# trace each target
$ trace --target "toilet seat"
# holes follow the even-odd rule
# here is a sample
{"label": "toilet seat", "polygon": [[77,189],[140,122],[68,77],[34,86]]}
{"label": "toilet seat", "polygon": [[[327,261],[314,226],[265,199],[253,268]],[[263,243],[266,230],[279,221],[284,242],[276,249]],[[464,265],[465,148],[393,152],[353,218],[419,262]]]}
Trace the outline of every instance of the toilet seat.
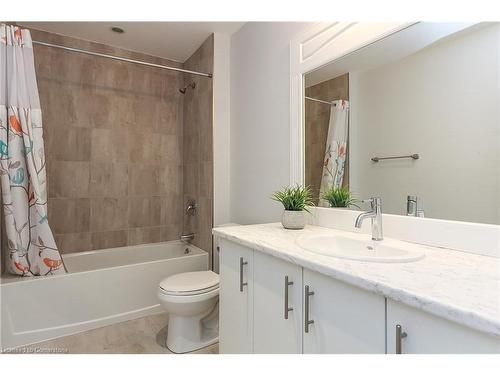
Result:
{"label": "toilet seat", "polygon": [[175,296],[188,296],[205,294],[218,289],[219,287],[219,275],[211,271],[198,271],[196,272],[189,272],[177,274],[169,277],[161,281],[159,285],[159,292],[166,295]]}

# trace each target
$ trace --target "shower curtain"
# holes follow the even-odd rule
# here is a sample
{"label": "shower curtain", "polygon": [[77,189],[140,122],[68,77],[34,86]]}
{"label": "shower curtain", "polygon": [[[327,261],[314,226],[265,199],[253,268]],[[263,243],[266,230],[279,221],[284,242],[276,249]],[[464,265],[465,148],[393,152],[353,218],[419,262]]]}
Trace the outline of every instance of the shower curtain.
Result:
{"label": "shower curtain", "polygon": [[8,271],[14,274],[24,276],[47,275],[66,272],[47,220],[47,203],[46,176],[42,124],[42,117],[35,74],[33,50],[29,31],[18,27],[0,24],[0,177],[5,228],[7,236],[7,249],[1,249],[7,252],[4,257]]}
{"label": "shower curtain", "polygon": [[[346,154],[348,131],[348,124],[349,102],[345,100],[337,100],[332,103],[330,114],[329,126],[325,154],[324,158],[322,176],[320,188],[320,197],[322,196],[324,192],[332,187],[341,187],[343,180]],[[318,205],[327,207],[329,203],[320,198]]]}

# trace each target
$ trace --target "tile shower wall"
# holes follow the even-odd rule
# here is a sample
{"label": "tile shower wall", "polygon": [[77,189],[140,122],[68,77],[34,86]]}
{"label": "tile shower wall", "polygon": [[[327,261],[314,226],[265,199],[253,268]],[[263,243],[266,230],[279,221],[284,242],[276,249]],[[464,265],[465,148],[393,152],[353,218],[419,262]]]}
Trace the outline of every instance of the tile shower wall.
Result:
{"label": "tile shower wall", "polygon": [[[48,173],[49,219],[60,249],[64,253],[178,239],[182,231],[183,204],[182,200],[183,178],[182,160],[183,150],[182,118],[184,97],[177,91],[185,82],[181,73],[157,69],[35,45],[36,70],[43,115]],[[103,45],[34,30],[32,34],[34,39],[177,67],[181,67],[180,63],[118,49]]]}
{"label": "tile shower wall", "polygon": [[[212,80],[205,77],[185,75],[184,80],[185,85],[194,82],[197,87],[193,90],[188,87],[184,99],[183,161],[184,191],[184,207],[191,200],[195,200],[199,204],[195,216],[184,215],[184,229],[186,233],[192,232],[196,233],[194,244],[207,251],[211,256],[212,242],[212,236],[211,232],[213,220],[213,144],[212,137],[213,131]],[[213,34],[202,45],[184,64],[185,69],[207,72],[213,72]]]}
{"label": "tile shower wall", "polygon": [[[330,106],[326,104],[315,102],[307,99],[305,102],[305,183],[310,186],[316,194],[319,193],[322,172],[323,160],[326,148],[330,114]],[[333,79],[306,88],[305,92],[306,96],[328,101],[343,99],[348,101],[349,97],[349,80],[348,73]],[[347,185],[349,178],[348,161],[347,159],[344,177],[344,185]]]}

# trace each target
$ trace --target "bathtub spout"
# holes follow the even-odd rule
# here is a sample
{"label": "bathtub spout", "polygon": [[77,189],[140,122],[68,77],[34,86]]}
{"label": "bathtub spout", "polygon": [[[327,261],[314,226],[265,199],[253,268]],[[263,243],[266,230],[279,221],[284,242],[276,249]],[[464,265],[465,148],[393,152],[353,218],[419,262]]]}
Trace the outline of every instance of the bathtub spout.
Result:
{"label": "bathtub spout", "polygon": [[194,233],[191,233],[187,234],[183,234],[180,236],[180,240],[185,242],[189,242],[193,240],[195,236],[195,234]]}

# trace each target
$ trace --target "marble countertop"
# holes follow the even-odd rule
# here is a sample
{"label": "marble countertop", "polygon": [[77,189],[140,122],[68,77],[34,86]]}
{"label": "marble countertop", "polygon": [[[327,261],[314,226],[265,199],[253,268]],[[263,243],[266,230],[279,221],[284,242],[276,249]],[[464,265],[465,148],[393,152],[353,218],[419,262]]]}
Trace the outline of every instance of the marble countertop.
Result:
{"label": "marble countertop", "polygon": [[[379,263],[342,259],[316,254],[303,249],[297,245],[296,240],[301,236],[311,234],[341,234],[346,232],[315,226],[307,226],[302,230],[285,230],[280,223],[264,224],[216,228],[212,231],[215,236],[229,240],[298,265],[384,296],[468,327],[500,337],[500,259],[436,247],[421,246],[426,256],[418,261],[406,263]],[[358,235],[369,240],[367,235]]]}

